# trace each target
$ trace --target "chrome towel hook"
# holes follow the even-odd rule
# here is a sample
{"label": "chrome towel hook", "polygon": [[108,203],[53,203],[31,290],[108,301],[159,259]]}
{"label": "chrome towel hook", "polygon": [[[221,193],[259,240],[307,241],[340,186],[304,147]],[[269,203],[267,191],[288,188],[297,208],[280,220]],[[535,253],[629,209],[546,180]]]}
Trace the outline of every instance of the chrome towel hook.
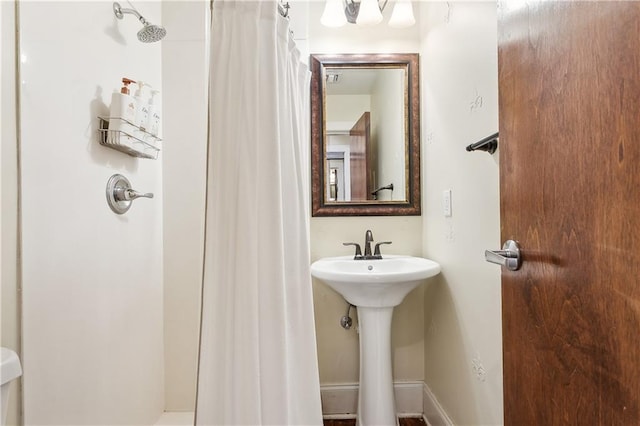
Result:
{"label": "chrome towel hook", "polygon": [[478,150],[481,151],[485,151],[490,154],[494,154],[498,148],[498,144],[499,132],[489,136],[475,143],[471,144],[466,147],[466,151],[470,151],[469,152]]}

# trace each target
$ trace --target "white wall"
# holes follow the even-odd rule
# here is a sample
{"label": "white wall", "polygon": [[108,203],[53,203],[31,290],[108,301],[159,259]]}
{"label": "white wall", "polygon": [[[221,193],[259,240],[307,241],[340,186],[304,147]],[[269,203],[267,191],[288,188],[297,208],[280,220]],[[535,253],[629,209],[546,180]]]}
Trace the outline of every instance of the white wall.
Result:
{"label": "white wall", "polygon": [[[312,261],[322,257],[352,254],[352,249],[342,246],[342,242],[351,241],[363,243],[365,231],[371,229],[376,240],[394,241],[392,245],[385,247],[385,253],[422,256],[422,219],[418,216],[406,217],[341,217],[311,218],[311,253]],[[308,11],[307,38],[298,44],[308,48],[308,53],[361,53],[418,52],[420,48],[419,30],[416,26],[405,29],[394,29],[386,26],[391,11],[390,7],[384,10],[385,23],[365,29],[351,24],[340,28],[326,28],[319,23],[325,2],[307,2]],[[339,321],[346,310],[346,303],[340,295],[318,280],[314,280],[314,304],[321,385],[358,382],[359,362],[358,336],[354,328],[348,331],[340,328]],[[422,380],[424,376],[424,319],[424,286],[420,286],[406,297],[404,302],[394,310],[392,341],[394,363],[393,368],[394,379],[398,381]],[[295,22],[297,2],[292,2],[292,22]]]}
{"label": "white wall", "polygon": [[165,1],[162,5],[163,24],[168,33],[162,44],[164,134],[166,141],[163,152],[164,236],[164,289],[165,385],[165,408],[169,411],[193,411],[195,404],[196,379],[200,317],[200,298],[202,282],[202,260],[203,256],[207,131],[207,87],[208,67],[206,45],[209,17],[209,2],[204,0],[192,1]]}
{"label": "white wall", "polygon": [[[86,425],[91,424],[153,424],[163,410],[162,256],[162,162],[135,158],[99,145],[97,141],[98,115],[107,115],[111,94],[123,76],[143,80],[159,88],[161,84],[161,44],[142,44],[135,38],[141,24],[131,15],[119,22],[113,14],[111,1],[87,2],[20,2],[21,74],[20,78],[22,183],[24,420],[28,424]],[[155,193],[156,198],[136,200],[128,214],[117,216],[106,205],[105,188],[108,179],[114,172],[126,175],[136,190]],[[139,4],[141,12],[152,22],[161,22],[160,3],[144,2]]]}
{"label": "white wall", "polygon": [[[441,263],[442,273],[436,283],[428,287],[425,293],[425,381],[456,425],[494,425],[502,423],[501,296],[500,289],[500,267],[484,262],[484,249],[500,248],[498,154],[465,151],[466,146],[496,132],[498,127],[497,40],[496,2],[420,3],[422,44],[423,172],[423,209],[424,255]],[[442,192],[447,189],[452,189],[453,215],[445,218],[442,209]]]}

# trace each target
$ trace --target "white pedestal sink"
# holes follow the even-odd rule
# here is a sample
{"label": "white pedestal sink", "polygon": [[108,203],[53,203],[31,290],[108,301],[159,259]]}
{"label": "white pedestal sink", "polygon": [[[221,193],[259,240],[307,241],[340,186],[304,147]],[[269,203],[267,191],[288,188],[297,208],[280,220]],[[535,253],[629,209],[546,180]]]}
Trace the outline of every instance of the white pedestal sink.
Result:
{"label": "white pedestal sink", "polygon": [[391,324],[393,308],[401,303],[405,296],[427,278],[437,275],[440,271],[440,265],[430,260],[416,257],[387,255],[383,259],[365,260],[355,260],[350,256],[326,258],[314,262],[311,266],[312,275],[321,280],[338,292],[350,303],[357,306],[360,332],[360,379],[358,403],[357,425],[363,426],[399,425],[395,407],[391,358]]}

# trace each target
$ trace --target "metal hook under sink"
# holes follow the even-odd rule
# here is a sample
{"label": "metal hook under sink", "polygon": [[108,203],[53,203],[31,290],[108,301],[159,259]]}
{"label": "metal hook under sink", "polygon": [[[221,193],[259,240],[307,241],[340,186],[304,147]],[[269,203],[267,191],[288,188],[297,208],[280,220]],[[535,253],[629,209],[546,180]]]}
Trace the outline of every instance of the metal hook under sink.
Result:
{"label": "metal hook under sink", "polygon": [[350,309],[355,306],[348,302],[347,303],[348,307],[347,308],[346,314],[342,317],[341,316],[340,323],[341,327],[347,330],[351,328],[353,321],[351,317],[350,316]]}

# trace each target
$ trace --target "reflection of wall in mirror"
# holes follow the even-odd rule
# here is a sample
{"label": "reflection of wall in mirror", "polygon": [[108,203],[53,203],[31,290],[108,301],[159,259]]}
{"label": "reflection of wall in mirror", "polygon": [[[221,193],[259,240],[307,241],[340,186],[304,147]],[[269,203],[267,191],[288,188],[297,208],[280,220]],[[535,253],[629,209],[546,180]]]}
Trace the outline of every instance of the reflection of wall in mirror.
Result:
{"label": "reflection of wall in mirror", "polygon": [[[332,130],[342,130],[347,131],[351,129],[356,122],[365,111],[370,111],[371,107],[371,95],[326,95],[326,113],[327,131]],[[334,123],[342,128],[336,129]],[[344,123],[349,123],[346,129]]]}
{"label": "reflection of wall in mirror", "polygon": [[402,201],[406,200],[405,144],[404,95],[398,95],[404,93],[405,70],[401,69],[387,71],[378,75],[371,98],[372,122],[372,138],[376,155],[376,188],[393,183],[394,187],[393,191],[383,190],[378,193],[378,200],[385,200]]}

